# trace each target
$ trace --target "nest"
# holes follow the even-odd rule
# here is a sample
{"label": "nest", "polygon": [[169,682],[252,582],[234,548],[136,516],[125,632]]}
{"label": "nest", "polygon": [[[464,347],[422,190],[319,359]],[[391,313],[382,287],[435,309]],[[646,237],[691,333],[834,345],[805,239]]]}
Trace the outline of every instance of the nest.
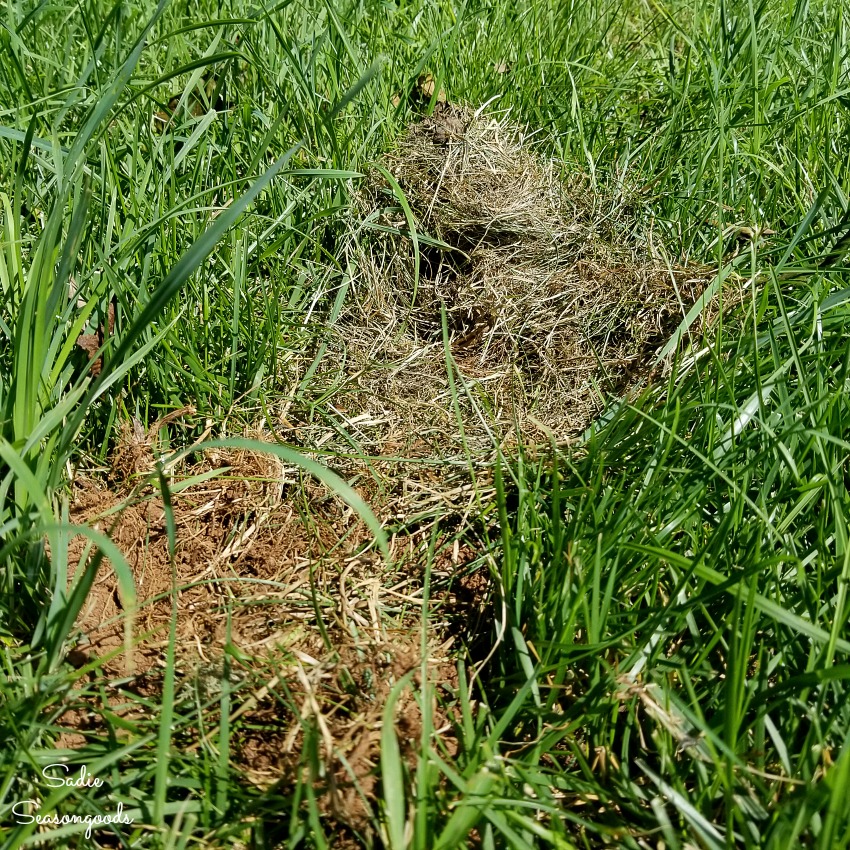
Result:
{"label": "nest", "polygon": [[649,361],[705,287],[707,270],[671,267],[650,254],[631,197],[597,192],[581,174],[563,180],[558,165],[535,154],[522,130],[503,120],[440,103],[434,115],[412,126],[382,163],[398,183],[417,222],[418,262],[406,217],[390,183],[380,173],[372,174],[359,198],[360,216],[370,223],[350,245],[354,296],[338,322],[350,370],[357,373],[358,406],[374,419],[411,429],[430,443],[491,446],[513,430],[535,430],[565,439],[587,427],[613,395],[621,395],[645,378]]}

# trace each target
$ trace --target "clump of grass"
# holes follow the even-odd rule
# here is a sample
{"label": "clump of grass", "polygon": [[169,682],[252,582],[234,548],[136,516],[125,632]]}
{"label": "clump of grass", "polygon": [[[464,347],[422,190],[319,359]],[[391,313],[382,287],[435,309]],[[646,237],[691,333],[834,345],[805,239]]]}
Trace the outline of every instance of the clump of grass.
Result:
{"label": "clump of grass", "polygon": [[382,406],[384,415],[411,424],[427,419],[451,427],[457,412],[444,367],[443,328],[447,334],[454,366],[477,404],[464,403],[462,429],[468,441],[483,449],[515,427],[533,427],[534,419],[562,439],[586,427],[611,395],[636,382],[651,353],[696,301],[707,281],[704,267],[688,270],[656,258],[633,210],[638,199],[621,192],[617,198],[592,190],[580,172],[564,182],[558,165],[535,152],[524,132],[505,117],[442,104],[433,116],[413,125],[384,160],[359,202],[363,216],[381,230],[355,243],[352,304],[341,319],[353,367],[364,369],[358,385],[374,384],[365,405]]}

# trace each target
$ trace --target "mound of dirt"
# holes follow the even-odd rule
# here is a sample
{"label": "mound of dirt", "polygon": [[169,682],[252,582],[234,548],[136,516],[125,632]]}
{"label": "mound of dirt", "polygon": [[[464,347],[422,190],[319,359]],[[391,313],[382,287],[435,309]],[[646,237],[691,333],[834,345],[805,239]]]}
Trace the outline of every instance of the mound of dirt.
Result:
{"label": "mound of dirt", "polygon": [[[432,116],[412,126],[382,164],[402,191],[418,232],[417,252],[398,191],[377,169],[360,196],[360,216],[372,226],[350,243],[353,297],[338,323],[355,386],[353,405],[385,421],[387,431],[414,431],[449,454],[468,447],[487,449],[517,428],[527,434],[551,431],[562,440],[586,428],[611,398],[640,383],[652,356],[706,287],[707,270],[670,267],[650,253],[628,196],[601,196],[580,174],[564,181],[557,164],[536,156],[522,131],[503,120],[442,103]],[[444,328],[450,342],[450,381],[443,341]]]}
{"label": "mound of dirt", "polygon": [[[706,286],[707,270],[671,268],[652,255],[627,197],[600,194],[580,175],[565,180],[556,164],[536,156],[521,130],[501,120],[441,102],[434,115],[412,126],[360,192],[358,220],[365,221],[347,246],[350,293],[320,345],[327,354],[313,362],[310,387],[330,400],[319,415],[299,418],[294,399],[286,400],[278,437],[307,451],[338,450],[333,468],[358,491],[392,535],[390,564],[370,555],[371,536],[359,518],[326,488],[265,454],[199,451],[193,462],[169,471],[174,539],[170,544],[168,510],[158,489],[145,481],[154,468],[158,433],[169,421],[193,410],[176,411],[146,431],[138,423],[125,425],[107,480],[78,478],[71,518],[107,531],[128,561],[138,589],[133,659],[122,654],[127,617],[107,562],[76,624],[82,637],[71,661],[97,675],[122,679],[141,694],[156,698],[171,624],[175,617],[178,683],[213,703],[228,667],[239,667],[234,685],[251,684],[234,715],[234,756],[248,779],[262,786],[288,782],[304,768],[299,749],[308,731],[319,736],[324,765],[312,781],[323,794],[323,811],[352,826],[363,825],[374,796],[384,706],[395,683],[410,671],[426,672],[443,699],[430,713],[450,746],[454,666],[447,649],[459,635],[484,660],[491,647],[474,646],[478,622],[493,630],[490,532],[469,531],[493,503],[492,456],[518,430],[528,442],[568,438],[588,425],[612,395],[630,392],[646,380],[646,363]],[[413,759],[421,734],[421,709],[409,693],[398,701],[396,726],[404,756]],[[428,658],[421,658],[422,578],[434,521],[443,529],[431,569]],[[70,706],[65,721],[78,746],[99,731],[86,704]],[[85,562],[84,540],[76,538],[69,554],[70,564]]]}
{"label": "mound of dirt", "polygon": [[[347,472],[381,520],[396,527],[389,564],[370,551],[371,535],[359,518],[327,488],[269,455],[246,451],[200,450],[192,462],[168,471],[174,540],[169,542],[167,507],[158,488],[148,482],[155,468],[159,430],[186,410],[168,416],[146,431],[136,422],[124,425],[106,480],[78,476],[70,520],[106,531],[126,559],[136,583],[137,611],[125,611],[112,565],[105,561],[76,624],[80,639],[68,656],[72,664],[102,682],[96,699],[72,698],[58,721],[60,747],[77,749],[107,733],[99,711],[121,716],[125,729],[146,722],[143,701],[160,699],[172,616],[176,633],[175,662],[178,701],[209,702],[205,723],[217,723],[217,701],[225,679],[240,692],[231,720],[233,758],[245,780],[260,788],[283,787],[301,778],[314,785],[321,811],[342,826],[364,829],[373,813],[384,707],[395,684],[409,672],[418,691],[424,674],[434,697],[429,714],[444,746],[453,747],[452,705],[456,701],[457,673],[451,648],[459,631],[448,622],[481,613],[491,586],[485,575],[459,584],[458,596],[449,592],[452,577],[477,556],[466,545],[439,546],[432,567],[432,598],[443,602],[423,658],[421,628],[423,563],[431,531],[398,527],[404,496],[391,488],[375,489],[374,478],[352,461]],[[409,688],[398,697],[395,724],[402,755],[413,769],[422,734],[422,709]],[[306,735],[316,735],[323,763],[318,774],[305,777],[302,750]],[[69,543],[70,581],[90,555],[81,536]],[[199,730],[184,730],[179,744],[185,752],[200,747]],[[131,620],[132,652],[125,649],[128,616]]]}

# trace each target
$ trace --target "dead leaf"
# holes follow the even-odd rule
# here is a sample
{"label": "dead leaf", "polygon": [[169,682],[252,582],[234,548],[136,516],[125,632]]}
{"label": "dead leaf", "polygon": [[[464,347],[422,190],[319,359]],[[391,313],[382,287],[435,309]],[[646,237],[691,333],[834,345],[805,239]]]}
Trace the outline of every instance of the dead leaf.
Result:
{"label": "dead leaf", "polygon": [[[418,80],[418,87],[420,95],[423,99],[429,100],[433,97],[436,90],[436,84],[432,75],[428,73],[420,76]],[[437,102],[442,103],[446,102],[446,93],[442,88],[437,95]]]}
{"label": "dead leaf", "polygon": [[[234,108],[236,104],[225,99],[223,95],[223,90],[215,97],[219,84],[217,77],[210,77],[202,80],[201,85],[205,97],[200,94],[198,90],[193,91],[186,100],[189,113],[194,117],[199,117],[207,113],[209,109],[224,111]],[[168,102],[166,109],[155,112],[153,118],[153,128],[155,132],[162,133],[171,121],[180,103],[182,95],[174,95]]]}
{"label": "dead leaf", "polygon": [[[97,334],[81,334],[76,341],[76,345],[86,352],[91,361],[100,346],[99,338]],[[101,367],[100,358],[92,364],[91,369],[93,375],[99,374]]]}
{"label": "dead leaf", "polygon": [[81,334],[76,341],[76,345],[84,351],[92,362],[90,367],[91,373],[95,377],[100,374],[102,367],[102,358],[94,359],[97,352],[102,346],[106,338],[113,334],[115,321],[115,311],[117,300],[114,296],[109,304],[107,314],[107,328],[101,323],[96,334]]}

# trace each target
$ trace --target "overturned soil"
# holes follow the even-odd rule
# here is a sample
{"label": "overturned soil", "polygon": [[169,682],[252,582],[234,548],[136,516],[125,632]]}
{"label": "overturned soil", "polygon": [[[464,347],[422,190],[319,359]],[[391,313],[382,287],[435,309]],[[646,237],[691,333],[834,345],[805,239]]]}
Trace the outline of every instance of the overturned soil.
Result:
{"label": "overturned soil", "polygon": [[[214,719],[224,687],[238,691],[234,698],[232,756],[243,779],[262,789],[304,779],[304,736],[317,736],[324,768],[311,778],[325,813],[354,828],[365,828],[372,811],[384,708],[393,686],[409,673],[412,685],[399,695],[394,717],[402,755],[413,767],[422,736],[422,708],[412,694],[430,688],[432,725],[444,749],[454,751],[453,719],[457,700],[456,650],[462,646],[473,612],[479,618],[489,605],[489,571],[474,546],[447,532],[440,537],[432,563],[431,628],[422,641],[423,577],[432,528],[428,522],[403,523],[405,490],[374,462],[368,472],[352,462],[343,470],[391,533],[389,564],[372,548],[373,538],[358,515],[323,485],[270,456],[246,451],[201,451],[179,470],[169,470],[169,503],[164,502],[154,475],[159,423],[146,432],[137,425],[125,427],[107,480],[77,477],[71,519],[107,532],[126,560],[136,583],[136,604],[122,597],[112,564],[105,560],[77,622],[79,639],[67,658],[93,681],[117,682],[105,707],[72,699],[60,721],[59,748],[78,748],[104,735],[103,708],[130,724],[147,722],[139,700],[160,699],[173,619],[177,700],[200,702]],[[80,536],[70,546],[71,581],[92,555]],[[180,746],[188,751],[199,746],[198,731],[184,730]],[[383,488],[375,484],[380,471],[388,476]],[[169,510],[173,519],[173,542],[169,536]]]}
{"label": "overturned soil", "polygon": [[[492,573],[496,555],[480,534],[482,504],[493,504],[492,459],[513,443],[570,439],[589,425],[613,397],[634,392],[645,383],[656,352],[704,289],[710,271],[672,266],[655,255],[636,198],[621,188],[607,195],[578,175],[566,180],[558,167],[535,154],[521,130],[498,118],[441,103],[434,115],[412,126],[363,187],[356,201],[362,222],[347,245],[350,274],[346,301],[327,321],[313,382],[317,391],[334,387],[326,420],[298,420],[291,401],[284,402],[277,437],[306,451],[338,451],[329,465],[362,496],[390,535],[390,560],[385,562],[361,518],[323,484],[269,456],[245,451],[200,451],[178,468],[168,468],[169,501],[155,483],[159,422],[147,431],[138,422],[125,425],[107,478],[77,475],[71,519],[107,532],[123,554],[135,580],[137,600],[122,599],[111,565],[105,562],[77,621],[79,639],[68,658],[84,675],[113,681],[109,709],[126,723],[145,722],[127,694],[154,700],[161,692],[172,628],[178,699],[195,700],[214,721],[223,690],[235,689],[232,758],[246,780],[262,788],[282,787],[304,776],[306,739],[317,742],[323,766],[307,778],[321,794],[323,812],[358,830],[372,817],[385,706],[396,683],[409,674],[415,691],[430,685],[433,734],[449,757],[456,751],[457,651],[463,647],[484,661],[495,641]],[[412,766],[423,735],[421,707],[409,687],[399,696],[394,719],[403,757]],[[94,705],[68,704],[60,746],[80,747],[104,733]],[[90,556],[82,537],[73,540],[68,561],[79,568]],[[423,611],[423,582],[434,539],[428,611]],[[198,730],[183,730],[182,747],[200,747]]]}
{"label": "overturned soil", "polygon": [[[79,476],[75,482],[71,519],[107,532],[123,554],[134,577],[138,599],[134,610],[129,610],[107,560],[77,621],[86,643],[101,656],[122,648],[127,616],[138,636],[132,655],[109,662],[115,672],[128,672],[163,653],[174,609],[181,655],[195,648],[198,659],[206,662],[205,651],[229,643],[256,654],[297,644],[305,629],[338,627],[347,632],[359,631],[375,641],[387,641],[387,628],[401,629],[421,616],[421,578],[431,525],[409,509],[423,503],[416,490],[411,498],[404,472],[395,464],[342,462],[337,466],[391,534],[389,564],[384,562],[363,520],[331,490],[296,467],[287,467],[271,455],[245,451],[206,450],[177,473],[170,472],[168,509],[154,477],[156,427],[144,435],[127,427],[113,457],[112,482]],[[432,573],[440,580],[450,578],[469,557],[470,547],[452,539],[438,547]],[[448,529],[450,514],[469,514],[469,505],[462,493],[441,494],[439,516]],[[77,537],[70,548],[69,559],[73,565],[87,557],[85,538]],[[174,540],[170,541],[167,510],[173,517]]]}

